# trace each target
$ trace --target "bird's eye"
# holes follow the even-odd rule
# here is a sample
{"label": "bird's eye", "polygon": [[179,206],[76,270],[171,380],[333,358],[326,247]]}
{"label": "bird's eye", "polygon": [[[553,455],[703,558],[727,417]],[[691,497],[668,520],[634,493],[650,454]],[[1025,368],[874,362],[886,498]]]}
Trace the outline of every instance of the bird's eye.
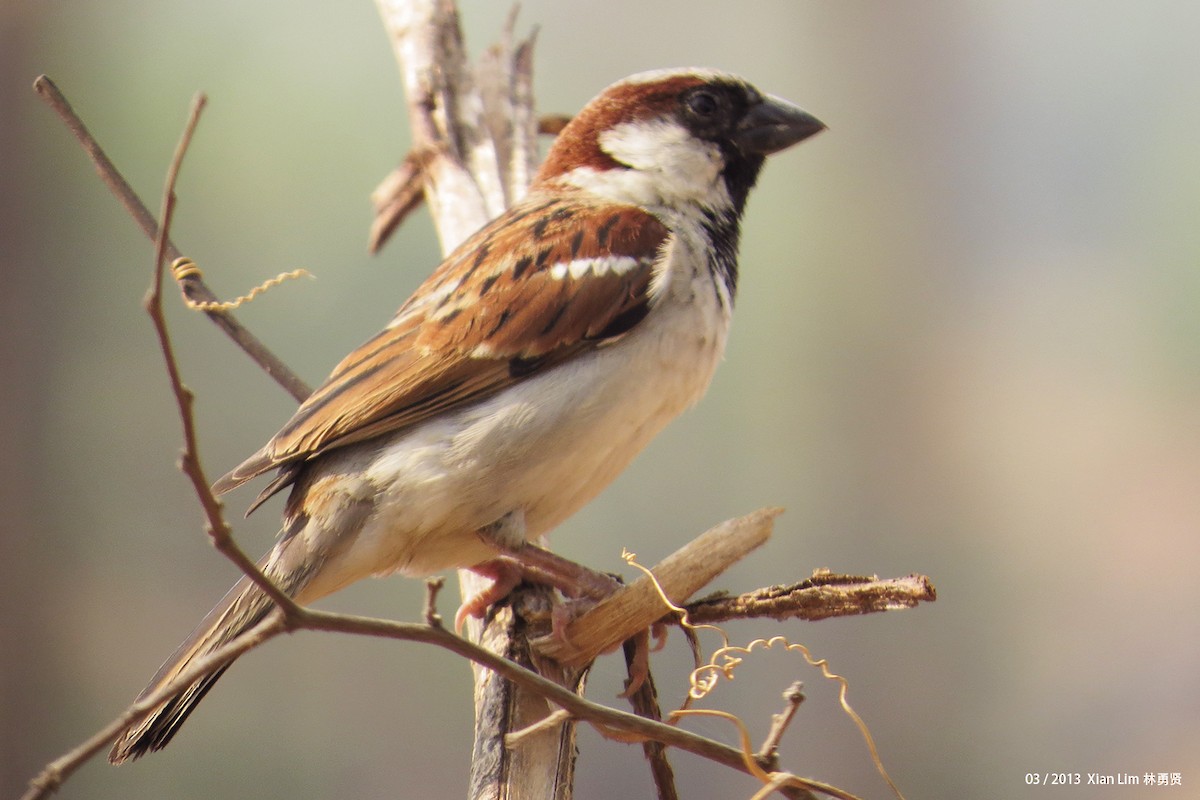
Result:
{"label": "bird's eye", "polygon": [[690,112],[701,118],[707,118],[713,116],[718,110],[720,105],[718,100],[712,92],[702,90],[693,93],[688,96],[686,103]]}

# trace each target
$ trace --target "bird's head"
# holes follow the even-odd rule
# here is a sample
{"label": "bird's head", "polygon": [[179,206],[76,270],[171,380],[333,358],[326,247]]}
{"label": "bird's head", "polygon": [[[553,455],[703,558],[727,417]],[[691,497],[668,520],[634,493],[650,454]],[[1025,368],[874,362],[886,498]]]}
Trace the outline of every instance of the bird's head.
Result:
{"label": "bird's head", "polygon": [[586,105],[558,136],[538,174],[535,185],[570,184],[612,200],[650,208],[675,208],[691,205],[740,213],[766,156],[786,148],[824,129],[824,124],[791,103],[763,93],[741,78],[718,71],[692,68],[654,71],[635,75],[610,86]]}

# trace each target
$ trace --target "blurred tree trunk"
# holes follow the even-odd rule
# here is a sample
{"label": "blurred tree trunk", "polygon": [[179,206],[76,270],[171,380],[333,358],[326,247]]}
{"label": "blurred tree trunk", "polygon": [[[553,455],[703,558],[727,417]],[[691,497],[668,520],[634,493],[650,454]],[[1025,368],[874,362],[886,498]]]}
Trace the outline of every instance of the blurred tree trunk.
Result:
{"label": "blurred tree trunk", "polygon": [[[379,187],[374,196],[378,216],[372,232],[372,248],[377,247],[422,197],[429,207],[445,254],[523,195],[537,166],[536,127],[532,91],[531,41],[514,42],[512,18],[500,42],[488,50],[474,69],[468,64],[456,8],[451,0],[376,0],[404,79],[413,138],[412,155]],[[518,688],[485,668],[474,666],[476,722],[469,796],[474,800],[568,800],[572,797],[575,754],[575,724],[566,721],[524,737],[517,747],[508,745],[505,736],[543,720],[552,709],[545,699]],[[524,621],[513,609],[548,597],[543,589],[522,590],[484,624],[476,619],[468,622],[468,635],[493,652],[536,670],[562,685],[576,690],[587,669],[568,669],[531,655]],[[464,570],[459,573],[462,598],[473,596],[486,585],[479,576]]]}

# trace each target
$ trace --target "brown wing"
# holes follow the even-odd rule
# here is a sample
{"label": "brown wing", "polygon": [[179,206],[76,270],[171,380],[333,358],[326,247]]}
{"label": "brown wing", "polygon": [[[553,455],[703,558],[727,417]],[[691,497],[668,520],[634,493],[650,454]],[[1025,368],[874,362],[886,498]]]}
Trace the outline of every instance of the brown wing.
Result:
{"label": "brown wing", "polygon": [[401,308],[389,326],[347,356],[267,445],[213,485],[216,492],[225,492],[271,469],[292,465],[271,484],[260,500],[291,483],[303,462],[323,452],[411,426],[446,410],[478,401],[586,349],[595,347],[632,329],[650,309],[653,271],[668,231],[655,217],[633,207],[572,200],[532,200],[517,206],[482,229],[450,255]]}

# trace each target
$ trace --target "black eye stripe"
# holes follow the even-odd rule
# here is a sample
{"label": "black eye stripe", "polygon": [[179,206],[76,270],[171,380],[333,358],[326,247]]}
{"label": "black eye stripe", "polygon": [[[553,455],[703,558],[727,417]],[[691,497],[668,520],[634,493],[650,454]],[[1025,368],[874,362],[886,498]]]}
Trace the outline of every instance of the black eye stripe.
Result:
{"label": "black eye stripe", "polygon": [[754,99],[755,94],[743,85],[717,82],[696,86],[682,92],[677,98],[680,120],[697,137],[712,141],[720,141],[734,133],[738,120]]}

